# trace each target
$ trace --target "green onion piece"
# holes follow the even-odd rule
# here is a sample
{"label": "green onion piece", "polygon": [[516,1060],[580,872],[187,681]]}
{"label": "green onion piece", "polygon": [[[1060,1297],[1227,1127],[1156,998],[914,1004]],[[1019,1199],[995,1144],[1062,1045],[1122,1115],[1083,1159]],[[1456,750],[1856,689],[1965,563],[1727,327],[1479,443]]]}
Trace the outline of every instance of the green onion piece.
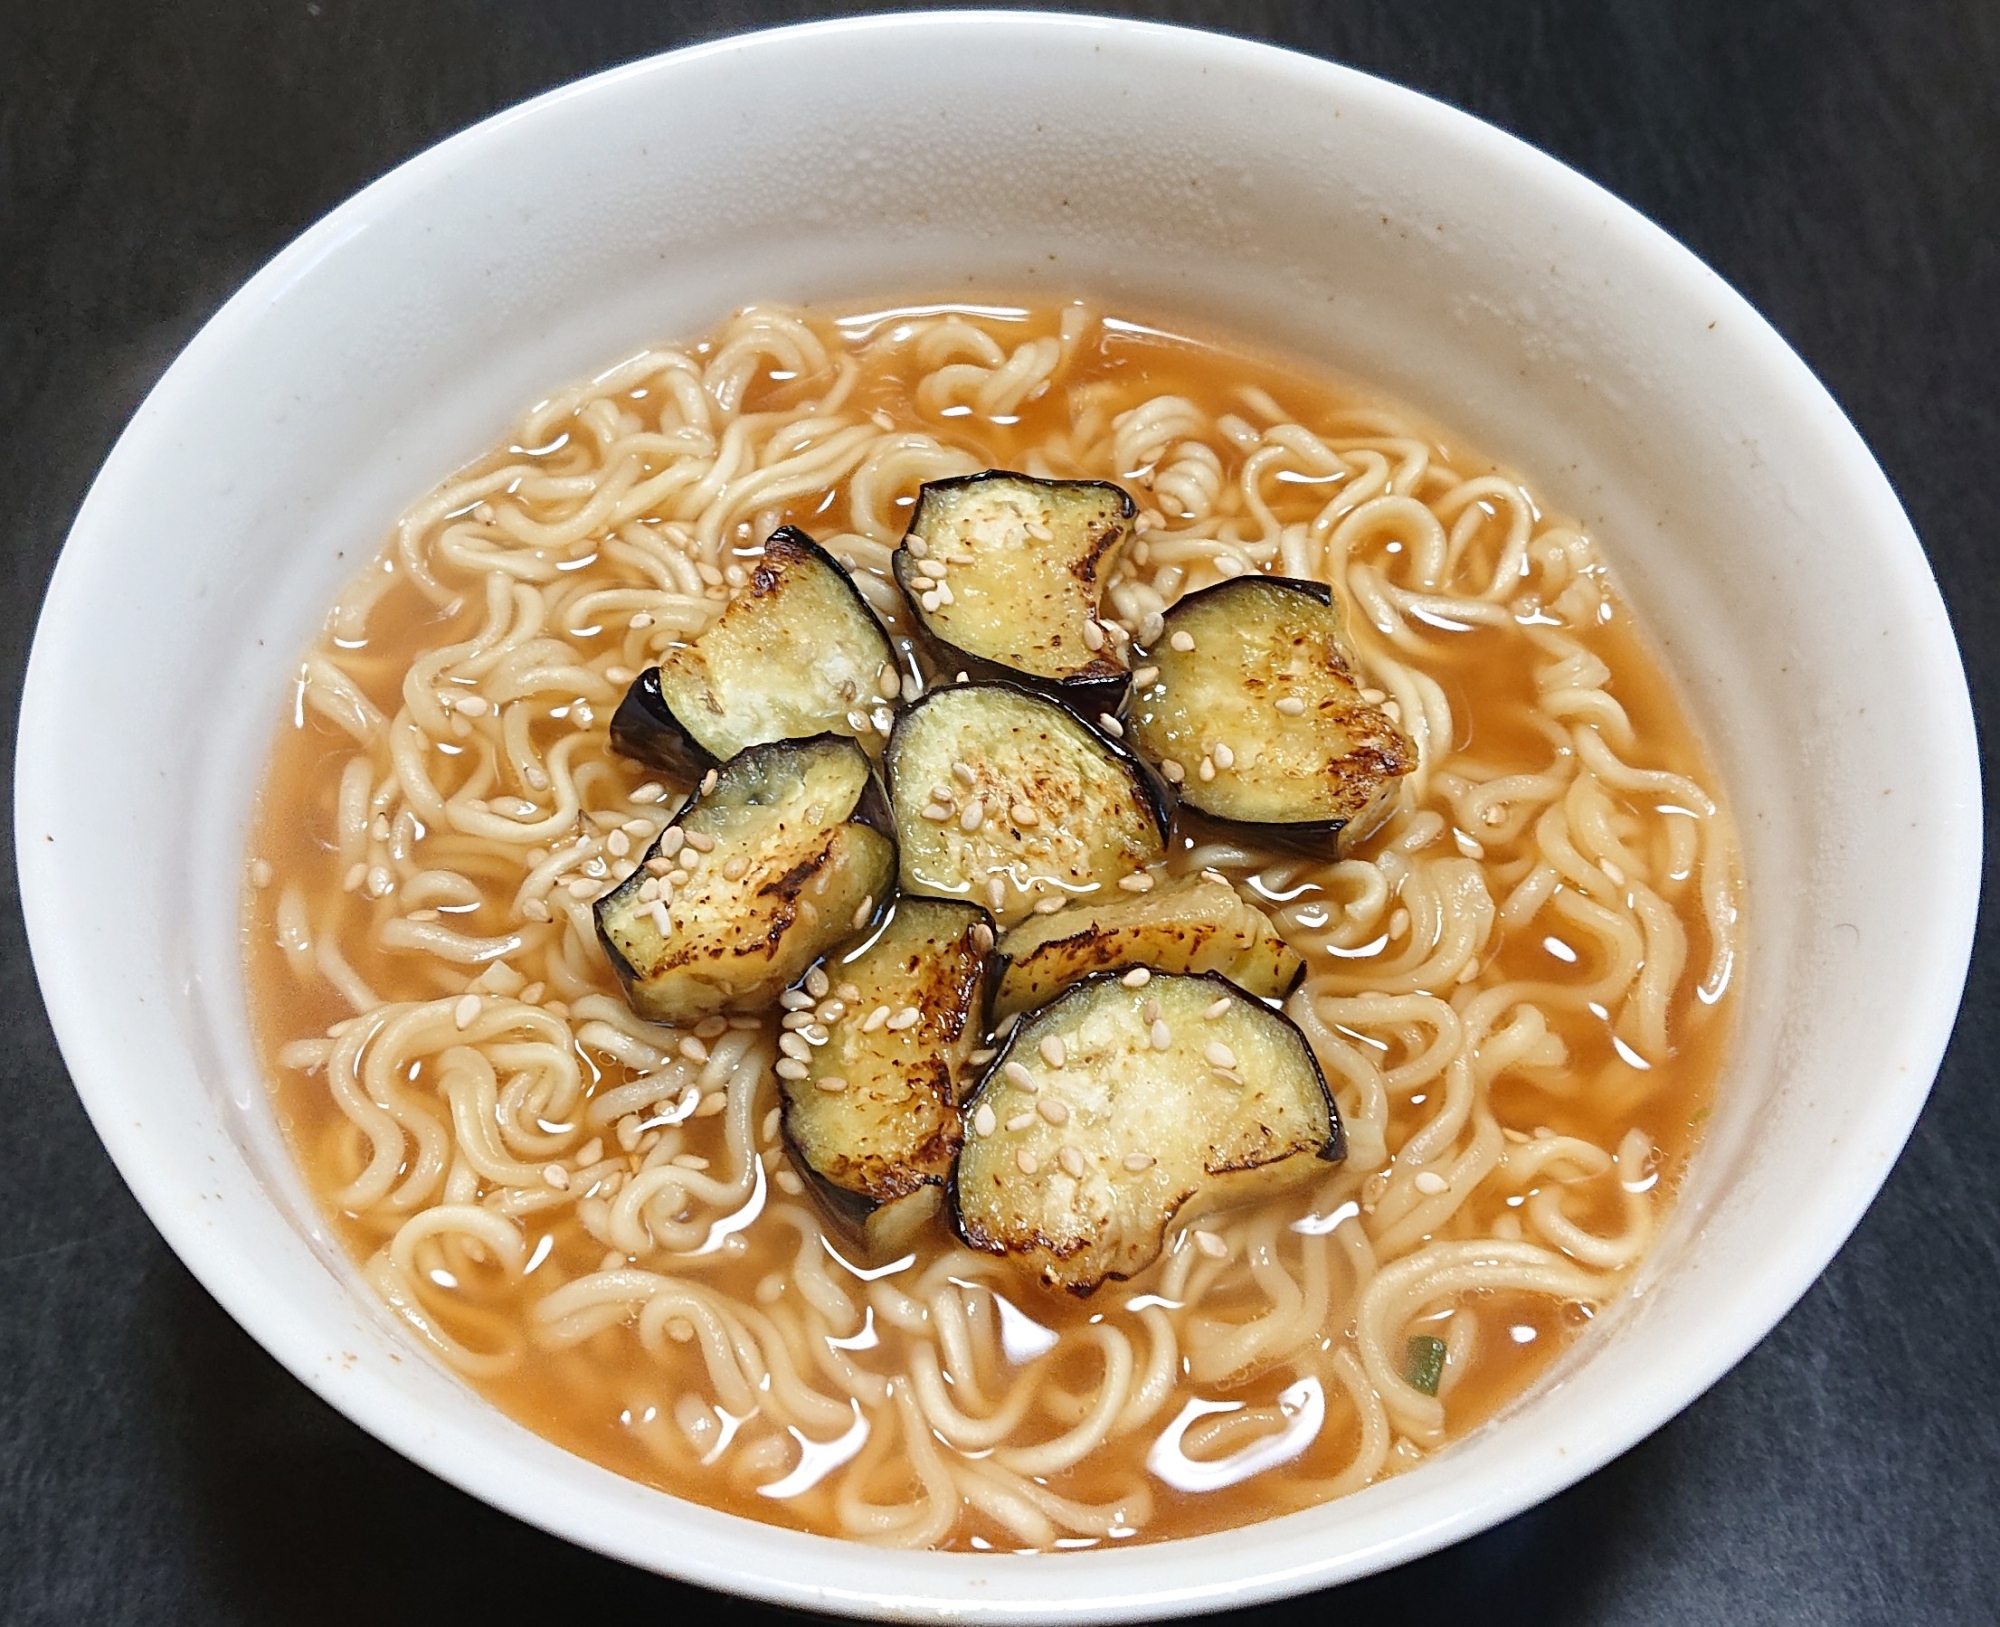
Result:
{"label": "green onion piece", "polygon": [[1417,1335],[1409,1338],[1407,1345],[1408,1357],[1407,1377],[1412,1386],[1426,1394],[1435,1396],[1438,1392],[1446,1360],[1446,1346],[1443,1340],[1428,1335]]}

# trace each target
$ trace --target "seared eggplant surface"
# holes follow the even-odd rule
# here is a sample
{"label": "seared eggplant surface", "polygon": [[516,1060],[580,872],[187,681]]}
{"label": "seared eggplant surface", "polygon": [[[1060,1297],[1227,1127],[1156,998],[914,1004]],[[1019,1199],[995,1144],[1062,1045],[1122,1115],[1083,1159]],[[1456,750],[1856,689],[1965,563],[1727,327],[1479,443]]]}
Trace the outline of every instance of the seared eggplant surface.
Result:
{"label": "seared eggplant surface", "polygon": [[635,1013],[654,1022],[681,1024],[721,1011],[761,1012],[829,948],[866,925],[894,885],[896,854],[886,803],[866,753],[850,738],[829,736],[755,746],[730,759],[676,815],[629,878],[594,907],[598,933]]}
{"label": "seared eggplant surface", "polygon": [[1134,744],[1178,787],[1183,801],[1204,814],[1231,821],[1335,833],[1349,827],[1350,839],[1373,827],[1394,803],[1398,779],[1416,766],[1416,748],[1381,707],[1364,699],[1331,590],[1321,583],[1246,575],[1188,595],[1166,612],[1163,633],[1145,657],[1157,675],[1133,692],[1130,714]]}
{"label": "seared eggplant surface", "polygon": [[1032,917],[1009,932],[999,946],[1006,965],[995,998],[995,1019],[1042,1006],[1074,982],[1099,971],[1142,967],[1169,973],[1219,973],[1255,997],[1278,1000],[1289,994],[1304,974],[1305,960],[1287,944],[1265,914],[1222,877],[1204,874],[1183,878],[1140,894],[1122,893],[1074,904],[1053,915]]}
{"label": "seared eggplant surface", "polygon": [[1156,788],[1134,755],[1043,696],[1003,683],[970,683],[934,689],[900,715],[885,757],[901,855],[901,883],[908,893],[981,902],[1004,925],[1023,919],[1039,900],[1100,894],[1157,860],[1165,849],[1166,814]]}
{"label": "seared eggplant surface", "polygon": [[804,533],[788,526],[771,535],[744,588],[700,637],[673,650],[635,680],[613,718],[611,733],[614,750],[664,772],[690,777],[754,744],[835,733],[879,742],[874,716],[888,682],[898,676],[890,641],[845,570]]}
{"label": "seared eggplant surface", "polygon": [[812,1020],[791,1028],[778,1067],[783,1095],[783,1129],[794,1158],[810,1175],[869,1206],[893,1202],[926,1185],[943,1185],[962,1138],[959,1102],[969,1084],[965,1060],[979,1041],[995,932],[985,911],[967,903],[904,898],[876,937],[859,950],[825,965],[825,973],[839,992],[801,1012]]}
{"label": "seared eggplant surface", "polygon": [[1345,1155],[1340,1120],[1315,1059],[1297,1027],[1220,976],[1155,975],[1138,988],[1109,972],[1091,977],[1023,1020],[965,1108],[970,1131],[956,1167],[951,1196],[960,1236],[973,1248],[1018,1259],[1051,1285],[1087,1294],[1108,1279],[1130,1277],[1159,1257],[1169,1225],[1312,1181]]}
{"label": "seared eggplant surface", "polygon": [[1088,716],[1120,708],[1129,670],[1118,638],[1097,620],[1102,587],[1132,527],[1135,507],[1123,489],[1105,482],[1043,480],[1001,470],[924,484],[908,533],[892,561],[895,576],[943,666],[1048,687]]}

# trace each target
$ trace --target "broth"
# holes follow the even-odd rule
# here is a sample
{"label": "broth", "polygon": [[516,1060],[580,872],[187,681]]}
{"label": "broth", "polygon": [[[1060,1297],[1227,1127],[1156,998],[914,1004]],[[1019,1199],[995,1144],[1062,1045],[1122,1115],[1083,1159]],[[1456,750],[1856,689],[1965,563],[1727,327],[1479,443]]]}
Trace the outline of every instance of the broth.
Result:
{"label": "broth", "polygon": [[[345,1245],[426,1340],[497,1406],[543,1436],[633,1479],[761,1520],[871,1540],[963,1548],[1070,1547],[1216,1531],[1324,1499],[1422,1461],[1523,1392],[1625,1281],[1680,1182],[1722,1059],[1735,926],[1732,836],[1693,730],[1587,540],[1539,510],[1518,483],[1400,406],[1339,379],[1303,376],[1237,347],[1042,304],[1024,310],[915,307],[859,316],[749,311],[701,346],[650,353],[531,413],[518,438],[428,498],[342,601],[302,667],[297,707],[277,737],[254,828],[244,922],[250,1008],[284,1128]],[[1393,816],[1345,858],[1253,843],[1182,813],[1165,869],[1220,868],[1266,908],[1309,965],[1288,1006],[1313,1043],[1348,1127],[1350,1156],[1310,1188],[1180,1230],[1157,1265],[1077,1300],[956,1243],[940,1219],[898,1260],[871,1265],[812,1208],[775,1134],[774,1013],[682,1036],[631,1019],[590,929],[589,902],[632,867],[686,790],[611,754],[605,725],[630,676],[711,619],[778,524],[799,525],[844,562],[898,639],[909,631],[886,565],[919,482],[990,466],[1121,481],[1143,517],[1105,608],[1136,629],[1159,602],[1246,568],[1335,580],[1367,672],[1396,706],[1423,755]],[[1384,1374],[1424,1335],[1446,1346],[1438,1400]],[[675,1166],[710,1183],[674,1188],[631,1226],[616,1216],[618,1193]],[[1441,959],[1455,923],[1491,919],[1468,955]],[[1387,1285],[1430,1261],[1441,1274],[1404,1304]],[[487,1095],[466,1084],[465,1047],[489,1061]]]}

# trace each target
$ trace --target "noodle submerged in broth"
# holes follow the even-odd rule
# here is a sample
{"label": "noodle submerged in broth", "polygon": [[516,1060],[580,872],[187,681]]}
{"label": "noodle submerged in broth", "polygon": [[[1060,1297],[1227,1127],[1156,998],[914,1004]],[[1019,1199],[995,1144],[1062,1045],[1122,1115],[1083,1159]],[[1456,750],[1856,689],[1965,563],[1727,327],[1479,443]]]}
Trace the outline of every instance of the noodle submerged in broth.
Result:
{"label": "noodle submerged in broth", "polygon": [[[311,1181],[373,1285],[439,1357],[526,1426],[630,1477],[763,1520],[890,1545],[1018,1549],[1168,1537],[1237,1525],[1348,1492],[1421,1461],[1517,1395],[1624,1285],[1670,1205],[1720,1062],[1737,925],[1732,834],[1691,731],[1585,534],[1545,513],[1525,486],[1378,396],[1074,305],[1017,310],[924,307],[839,318],[754,307],[691,348],[650,350],[528,413],[511,441],[412,508],[303,660],[296,717],[279,738],[255,825],[246,909],[248,988],[281,1115]],[[1107,631],[1141,638],[1188,591],[1259,571],[1332,584],[1371,691],[1417,749],[1389,818],[1349,851],[1271,843],[1182,814],[1160,879],[1217,870],[1266,910],[1308,969],[1283,1008],[1309,1040],[1345,1123],[1347,1157],[1293,1193],[1174,1227],[1155,1265],[1076,1299],[956,1240],[940,1214],[893,1259],[869,1259],[815,1207],[779,1135],[778,1010],[665,1029],[634,1017],[597,941],[592,904],[632,871],[689,791],[614,754],[606,725],[633,677],[716,620],[780,525],[797,525],[842,563],[901,648],[912,626],[889,566],[920,484],[990,468],[1118,482],[1141,511],[1102,602]],[[901,697],[873,701],[873,747]]]}

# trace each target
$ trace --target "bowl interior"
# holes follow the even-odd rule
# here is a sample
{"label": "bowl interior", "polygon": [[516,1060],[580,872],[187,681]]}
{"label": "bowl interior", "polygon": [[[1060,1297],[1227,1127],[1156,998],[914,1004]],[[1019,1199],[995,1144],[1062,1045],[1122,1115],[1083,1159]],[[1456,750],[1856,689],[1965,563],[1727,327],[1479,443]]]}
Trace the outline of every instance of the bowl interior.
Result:
{"label": "bowl interior", "polygon": [[[1264,47],[1123,22],[967,14],[864,20],[722,42],[589,80],[485,124],[412,162],[329,217],[257,277],[194,342],[137,415],[79,517],[43,615],[24,708],[17,789],[19,861],[38,969],[77,1086],[128,1181],[197,1276],[290,1369],[391,1444],[492,1502],[605,1552],[714,1585],[826,1610],[1035,1619],[1150,1616],[1299,1591],[1405,1559],[1548,1496],[1664,1420],[1741,1356],[1812,1280],[1873,1196],[1922,1102],[1957,1005],[1977,889],[1980,812],[1968,699],[1936,588],[1889,488],[1839,411],[1777,337],[1720,281],[1614,199],[1501,134],[1410,93]],[[1068,1557],[896,1556],[751,1525],[621,1481],[514,1426],[416,1352],[324,1232],[278,1136],[245,1031],[235,903],[251,797],[301,649],[328,604],[406,504],[501,434],[522,406],[659,338],[693,335],[749,299],[839,301],[1044,289],[1217,328],[1381,384],[1523,472],[1599,536],[1707,738],[1743,833],[1750,931],[1736,1047],[1696,1171],[1637,1293],[1536,1393],[1437,1463],[1341,1502],[1223,1537]]]}

